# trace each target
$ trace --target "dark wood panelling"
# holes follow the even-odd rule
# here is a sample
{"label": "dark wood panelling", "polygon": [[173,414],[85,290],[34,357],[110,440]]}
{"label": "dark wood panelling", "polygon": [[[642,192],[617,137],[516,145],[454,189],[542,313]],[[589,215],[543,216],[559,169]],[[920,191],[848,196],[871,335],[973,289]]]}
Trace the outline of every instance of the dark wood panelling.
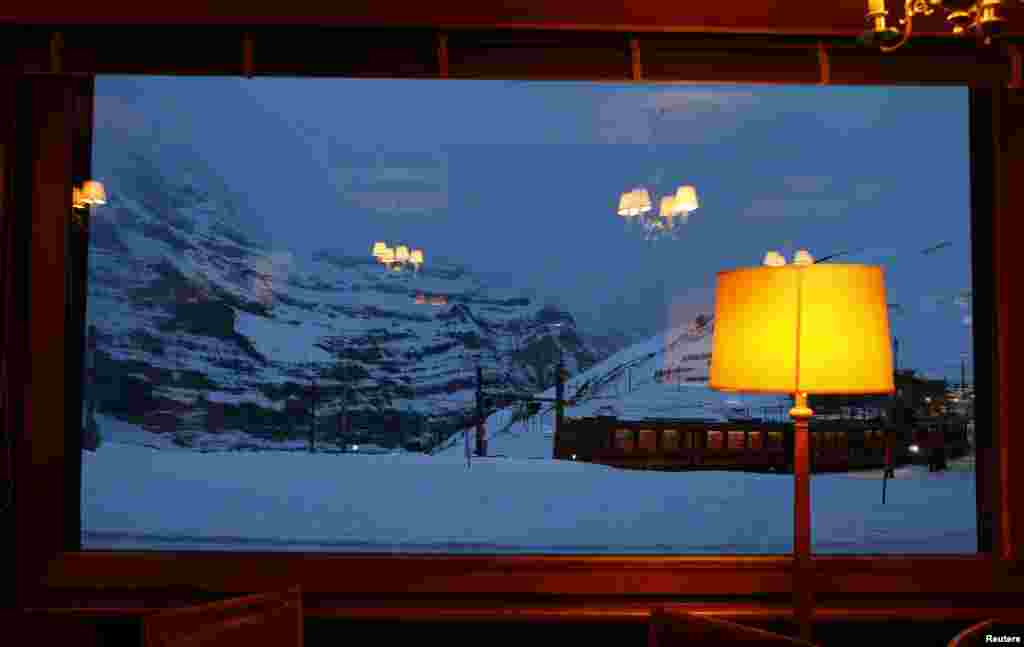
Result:
{"label": "dark wood panelling", "polygon": [[242,31],[192,27],[186,30],[169,27],[150,27],[143,29],[61,29],[64,40],[63,72],[74,74],[142,74],[165,75],[240,75],[242,70]]}
{"label": "dark wood panelling", "polygon": [[[192,587],[199,581],[206,590],[230,593],[274,590],[299,580],[307,592],[346,595],[420,594],[425,595],[491,594],[528,595],[757,595],[780,594],[792,591],[790,556],[643,557],[491,556],[374,556],[305,554],[301,559],[286,553],[141,553],[83,552],[63,554],[52,561],[44,582],[48,587],[77,589],[99,582],[114,588],[163,589]],[[814,557],[815,586],[825,594],[850,594],[886,591],[895,594],[934,594],[1024,591],[1024,578],[1006,575],[1002,563],[980,556],[912,556]]]}
{"label": "dark wood panelling", "polygon": [[26,282],[27,301],[7,318],[8,325],[25,324],[8,348],[15,360],[11,368],[11,397],[20,400],[23,409],[22,432],[15,439],[16,483],[15,506],[17,570],[25,578],[49,558],[68,546],[69,492],[67,480],[73,471],[66,453],[66,414],[64,397],[65,349],[65,281],[66,227],[70,212],[72,165],[72,90],[65,78],[39,77],[19,83],[17,108],[18,130],[17,188],[15,221],[28,240],[17,241],[30,249],[22,276]]}
{"label": "dark wood panelling", "polygon": [[1008,562],[1020,566],[1024,556],[1024,475],[1020,466],[1021,451],[1024,447],[1020,440],[1020,428],[1015,426],[1015,408],[1011,407],[1010,398],[1013,392],[1011,368],[1020,366],[1019,346],[1012,341],[1010,316],[1011,294],[1014,272],[1014,260],[1021,234],[1014,224],[1019,219],[1024,203],[1024,133],[1024,89],[999,90],[1002,99],[993,139],[996,144],[998,161],[995,171],[995,214],[992,231],[992,257],[995,268],[995,308],[996,358],[994,376],[997,396],[993,405],[998,422],[996,447],[998,470],[998,498],[993,507],[1000,522],[997,532],[999,555]]}
{"label": "dark wood panelling", "polygon": [[105,586],[124,588],[183,588],[202,582],[205,589],[222,592],[252,592],[278,589],[300,581],[305,592],[350,595],[422,594],[429,595],[487,594],[590,595],[682,595],[697,588],[708,595],[749,595],[791,591],[788,557],[706,557],[684,558],[534,556],[433,556],[395,555],[380,556],[304,554],[301,558],[285,553],[185,553],[157,552],[135,553],[82,552],[64,554],[51,561],[44,582],[46,586],[80,588],[103,581]]}
{"label": "dark wood panelling", "polygon": [[[396,27],[421,26],[536,28],[752,33],[823,34],[856,35],[865,28],[866,0],[828,0],[816,2],[779,2],[772,0],[732,0],[724,6],[716,3],[657,0],[439,0],[427,3],[382,3],[375,0],[349,0],[343,4],[326,0],[293,0],[287,4],[246,2],[242,0],[220,0],[214,7],[202,0],[179,0],[167,3],[140,3],[127,0],[95,0],[87,4],[51,6],[28,0],[7,0],[0,12],[0,21],[27,24],[52,24],[313,25]],[[915,31],[948,33],[949,29],[940,15],[915,20]],[[1024,31],[1019,20],[1022,10],[1008,10],[1010,30]],[[887,0],[894,18],[902,15],[902,1]]]}
{"label": "dark wood panelling", "polygon": [[[23,259],[23,247],[15,244],[17,233],[14,227],[15,201],[16,118],[17,84],[14,76],[0,76],[0,95],[9,98],[0,102],[0,555],[0,568],[7,573],[15,572],[14,543],[15,524],[14,519],[13,496],[14,462],[13,457],[14,430],[21,427],[20,400],[12,397],[10,389],[12,360],[17,361],[12,355],[13,341],[18,338],[22,326],[18,326],[9,315],[20,306],[18,295],[25,293],[16,286],[17,269]],[[7,576],[0,587],[0,608],[13,604],[15,593],[15,581]]]}
{"label": "dark wood panelling", "polygon": [[[67,244],[64,270],[66,278],[65,361],[64,390],[66,411],[65,446],[66,455],[70,457],[65,486],[67,500],[80,498],[82,482],[82,461],[74,459],[81,456],[83,441],[82,418],[84,350],[85,346],[85,322],[88,267],[88,233],[91,215],[87,212],[79,213],[80,220],[76,222],[68,209],[65,233]],[[94,102],[94,77],[65,78],[71,93],[71,177],[73,185],[79,186],[91,177],[93,108]],[[79,547],[81,534],[81,513],[77,510],[69,510],[66,518],[65,547]]]}
{"label": "dark wood panelling", "polygon": [[[730,35],[492,30],[377,29],[229,27],[178,28],[168,27],[69,27],[53,29],[0,27],[5,42],[18,42],[17,64],[25,73],[224,75],[391,78],[442,78],[441,55],[447,53],[448,77],[468,79],[534,79],[718,83],[948,84],[986,86],[1006,84],[1012,75],[1011,53],[1007,47],[981,48],[959,39],[920,37],[895,53],[885,54],[859,46],[854,39]],[[630,56],[633,41],[638,55]]]}
{"label": "dark wood panelling", "polygon": [[437,54],[437,32],[433,30],[413,29],[389,30],[313,29],[288,30],[251,30],[253,41],[253,73],[258,76],[330,76],[374,78],[436,78],[440,75]]}
{"label": "dark wood panelling", "polygon": [[611,33],[539,32],[513,33],[462,31],[448,33],[449,75],[454,78],[501,79],[545,79],[611,81],[628,81],[631,77],[631,58],[628,38],[622,34]]}
{"label": "dark wood panelling", "polygon": [[767,83],[816,83],[820,80],[816,41],[807,39],[795,39],[785,43],[763,37],[738,37],[729,48],[722,48],[721,38],[693,37],[684,39],[676,36],[649,34],[640,38],[640,59],[644,81]]}
{"label": "dark wood panelling", "polygon": [[974,41],[940,38],[911,39],[908,44],[894,52],[885,54],[850,43],[838,43],[829,47],[830,77],[833,84],[911,85],[953,85],[996,86],[1006,83],[1010,76],[1009,54],[1001,47],[983,48],[976,45]]}

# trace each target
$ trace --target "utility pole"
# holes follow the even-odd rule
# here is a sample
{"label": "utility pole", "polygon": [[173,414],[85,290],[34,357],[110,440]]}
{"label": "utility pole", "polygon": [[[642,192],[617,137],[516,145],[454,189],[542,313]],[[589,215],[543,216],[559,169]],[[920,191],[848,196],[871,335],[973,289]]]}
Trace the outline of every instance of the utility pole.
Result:
{"label": "utility pole", "polygon": [[558,365],[556,371],[556,393],[555,414],[554,441],[554,454],[557,458],[559,447],[559,433],[563,425],[565,401],[565,372],[563,355],[560,348]]}
{"label": "utility pole", "polygon": [[486,446],[486,440],[484,422],[484,417],[483,374],[481,365],[477,362],[476,371],[476,411],[477,415],[476,426],[476,454],[481,457],[487,455]]}
{"label": "utility pole", "polygon": [[351,390],[351,386],[348,379],[348,371],[346,367],[346,383],[343,394],[340,413],[337,425],[337,442],[344,444],[349,439],[350,424],[348,414],[348,407]]}
{"label": "utility pole", "polygon": [[317,408],[319,397],[319,391],[315,373],[311,373],[310,406],[310,418],[309,441],[310,453],[316,453],[316,436]]}

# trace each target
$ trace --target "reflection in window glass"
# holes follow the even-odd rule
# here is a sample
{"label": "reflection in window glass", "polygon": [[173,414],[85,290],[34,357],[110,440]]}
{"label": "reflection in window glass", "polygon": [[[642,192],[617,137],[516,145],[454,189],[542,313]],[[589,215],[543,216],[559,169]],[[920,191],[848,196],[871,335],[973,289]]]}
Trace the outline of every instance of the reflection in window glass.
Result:
{"label": "reflection in window glass", "polygon": [[[792,549],[792,477],[788,469],[790,395],[722,393],[709,388],[717,272],[758,265],[770,250],[791,261],[800,248],[825,261],[884,266],[898,393],[890,396],[811,395],[816,418],[832,426],[821,440],[831,472],[813,475],[813,548],[819,552],[970,552],[975,550],[971,296],[966,90],[959,88],[786,87],[436,81],[100,77],[96,83],[92,172],[107,188],[107,204],[92,208],[88,264],[88,354],[83,406],[82,542],[87,549],[593,553],[786,553]],[[558,434],[560,379],[573,432]],[[884,507],[878,499],[887,455],[893,460]],[[895,439],[887,453],[879,429]]]}
{"label": "reflection in window glass", "polygon": [[680,449],[680,435],[678,431],[673,429],[666,429],[662,431],[662,451],[672,451]]}
{"label": "reflection in window glass", "polygon": [[728,448],[736,450],[745,449],[745,433],[742,431],[730,431],[728,434]]}
{"label": "reflection in window glass", "polygon": [[725,435],[723,431],[707,431],[707,449],[720,450],[724,448],[724,441]]}
{"label": "reflection in window glass", "polygon": [[634,448],[634,441],[635,435],[632,430],[628,430],[620,429],[615,432],[615,448],[624,451],[632,451]]}
{"label": "reflection in window glass", "polygon": [[652,430],[639,430],[638,444],[639,450],[652,452],[656,450],[657,442],[656,432]]}
{"label": "reflection in window glass", "polygon": [[762,440],[762,436],[763,432],[759,431],[752,431],[749,435],[749,445],[750,449],[754,450],[758,450],[762,448],[763,444]]}

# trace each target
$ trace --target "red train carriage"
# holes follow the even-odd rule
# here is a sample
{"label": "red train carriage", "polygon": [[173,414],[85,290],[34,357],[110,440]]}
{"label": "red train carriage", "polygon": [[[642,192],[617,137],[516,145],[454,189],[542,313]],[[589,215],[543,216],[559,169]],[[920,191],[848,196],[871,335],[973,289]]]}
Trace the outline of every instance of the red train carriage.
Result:
{"label": "red train carriage", "polygon": [[[631,469],[687,470],[702,469],[753,471],[792,471],[793,427],[791,423],[746,421],[725,423],[688,419],[624,421],[608,417],[566,419],[558,433],[555,459],[584,461]],[[811,423],[811,467],[814,472],[838,472],[859,469],[879,469],[886,465],[886,432],[878,420],[823,420]],[[929,432],[927,448],[941,443],[950,455],[966,453],[966,424],[947,421],[940,427]],[[912,449],[920,432],[889,435],[891,460],[895,466],[905,464],[917,458]]]}

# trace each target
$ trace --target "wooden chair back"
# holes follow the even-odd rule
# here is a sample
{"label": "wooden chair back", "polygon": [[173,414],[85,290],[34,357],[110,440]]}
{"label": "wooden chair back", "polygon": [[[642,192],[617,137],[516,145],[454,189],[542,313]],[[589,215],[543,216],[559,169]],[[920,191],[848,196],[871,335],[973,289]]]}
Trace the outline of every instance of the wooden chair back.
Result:
{"label": "wooden chair back", "polygon": [[143,647],[288,647],[301,647],[303,643],[303,611],[301,591],[298,587],[285,592],[253,595],[196,606],[163,611],[143,618]]}
{"label": "wooden chair back", "polygon": [[696,645],[756,645],[786,647],[815,647],[812,643],[780,634],[723,620],[710,618],[690,613],[674,611],[667,609],[653,609],[651,615],[648,634],[648,647],[678,647]]}

